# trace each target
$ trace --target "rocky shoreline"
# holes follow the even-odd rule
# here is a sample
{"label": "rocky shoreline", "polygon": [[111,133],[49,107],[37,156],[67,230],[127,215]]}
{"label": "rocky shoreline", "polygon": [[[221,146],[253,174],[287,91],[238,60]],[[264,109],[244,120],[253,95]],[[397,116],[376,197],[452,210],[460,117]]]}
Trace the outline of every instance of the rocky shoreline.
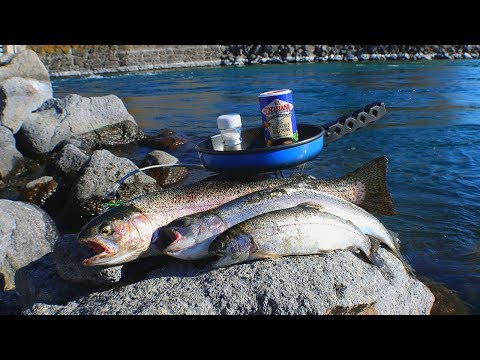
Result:
{"label": "rocky shoreline", "polygon": [[[271,261],[259,261],[212,271],[205,262],[187,262],[164,256],[140,259],[121,265],[86,267],[80,261],[93,255],[93,250],[77,242],[77,232],[90,220],[104,210],[105,196],[120,178],[144,165],[174,163],[179,160],[164,151],[188,142],[167,128],[153,135],[145,135],[119,98],[114,95],[84,97],[74,94],[61,98],[54,98],[48,72],[33,50],[25,50],[0,61],[0,174],[0,190],[7,195],[0,198],[0,314],[430,314],[435,298],[431,291],[394,256],[383,248],[378,252],[384,266],[377,267],[348,251],[336,251],[327,255],[294,257]],[[125,200],[153,191],[177,185],[189,175],[186,169],[177,168],[149,173],[138,173],[127,179],[119,190],[120,198]],[[132,146],[138,144],[153,150],[137,163],[113,153],[117,146]],[[18,188],[19,195],[13,196],[10,189]]]}
{"label": "rocky shoreline", "polygon": [[279,64],[347,61],[355,62],[382,61],[415,61],[441,59],[476,59],[480,57],[480,45],[71,45],[29,45],[28,47],[36,52],[52,77],[56,77],[146,71],[171,68],[217,66],[235,66],[265,64]]}

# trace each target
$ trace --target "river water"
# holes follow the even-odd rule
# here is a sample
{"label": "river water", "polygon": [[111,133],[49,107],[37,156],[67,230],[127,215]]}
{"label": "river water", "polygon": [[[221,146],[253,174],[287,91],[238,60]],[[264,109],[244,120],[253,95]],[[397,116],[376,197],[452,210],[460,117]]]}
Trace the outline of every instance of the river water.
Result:
{"label": "river water", "polygon": [[[181,69],[145,73],[77,78],[61,78],[53,80],[54,96],[59,97],[72,93],[88,96],[118,95],[145,133],[154,133],[162,128],[169,128],[186,137],[190,142],[171,152],[184,163],[201,163],[193,145],[217,132],[216,117],[225,113],[237,112],[241,114],[244,128],[261,126],[261,121],[257,96],[264,91],[286,88],[292,89],[298,123],[324,124],[372,102],[383,101],[387,108],[387,115],[376,123],[324,148],[316,159],[307,164],[305,172],[320,178],[338,177],[381,155],[389,158],[387,181],[399,215],[392,217],[377,216],[388,228],[398,233],[401,241],[401,250],[417,273],[444,284],[455,291],[468,306],[471,313],[480,314],[480,60],[447,60],[418,62],[325,63]],[[150,149],[136,147],[129,157],[135,161],[141,160]],[[192,177],[207,176],[193,172]]]}

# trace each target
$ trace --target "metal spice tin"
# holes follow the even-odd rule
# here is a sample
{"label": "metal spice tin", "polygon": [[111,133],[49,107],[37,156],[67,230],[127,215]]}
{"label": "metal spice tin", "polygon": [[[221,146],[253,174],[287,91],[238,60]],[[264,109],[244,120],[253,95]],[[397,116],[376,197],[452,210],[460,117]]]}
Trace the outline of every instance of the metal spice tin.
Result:
{"label": "metal spice tin", "polygon": [[294,109],[292,91],[288,89],[283,89],[281,90],[275,90],[262,93],[259,96],[260,109],[262,114],[262,119],[266,146],[269,146],[287,144],[298,141],[298,134]]}

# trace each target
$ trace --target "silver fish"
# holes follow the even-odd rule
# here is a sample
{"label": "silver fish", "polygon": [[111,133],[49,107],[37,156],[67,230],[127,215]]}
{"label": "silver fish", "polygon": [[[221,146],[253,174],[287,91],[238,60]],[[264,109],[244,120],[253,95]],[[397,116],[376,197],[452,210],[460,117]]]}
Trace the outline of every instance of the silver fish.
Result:
{"label": "silver fish", "polygon": [[216,177],[207,179],[182,187],[166,189],[149,193],[130,200],[118,207],[111,209],[91,220],[78,234],[78,241],[94,250],[98,254],[83,261],[83,265],[112,265],[124,263],[142,257],[162,254],[169,240],[160,236],[161,228],[177,218],[214,208],[239,197],[259,190],[276,187],[301,181],[309,181],[314,188],[336,195],[361,206],[370,212],[388,215],[395,215],[393,203],[386,186],[387,157],[379,157],[365,164],[356,170],[338,179],[326,180],[317,180],[310,177],[294,177],[282,179],[254,180],[227,180]]}
{"label": "silver fish", "polygon": [[317,203],[324,211],[350,221],[358,227],[365,234],[374,237],[391,248],[394,252],[398,253],[398,246],[396,236],[386,229],[378,219],[358,206],[338,197],[316,189],[307,180],[295,183],[271,189],[262,190],[248,194],[224,204],[216,208],[207,211],[186,216],[175,220],[163,228],[163,234],[171,239],[172,243],[164,250],[165,254],[175,257],[188,260],[199,259],[207,257],[209,244],[213,241],[215,237],[230,227],[253,217],[269,212],[293,207],[305,202]]}
{"label": "silver fish", "polygon": [[371,242],[368,236],[362,233],[353,223],[326,212],[315,204],[304,203],[291,208],[274,211],[260,215],[240,223],[230,228],[217,237],[209,246],[209,254],[220,258],[212,264],[213,269],[255,259],[274,258],[292,255],[305,255],[325,253],[336,250],[350,250],[355,252],[362,251],[369,259],[371,251]]}

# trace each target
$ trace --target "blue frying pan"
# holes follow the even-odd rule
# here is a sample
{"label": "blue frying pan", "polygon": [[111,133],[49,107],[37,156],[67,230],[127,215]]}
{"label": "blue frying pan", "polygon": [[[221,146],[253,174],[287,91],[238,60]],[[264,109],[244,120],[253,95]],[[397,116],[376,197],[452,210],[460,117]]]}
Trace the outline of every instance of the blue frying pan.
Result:
{"label": "blue frying pan", "polygon": [[377,120],[387,112],[384,103],[373,103],[346,116],[341,117],[333,122],[321,126],[302,124],[297,124],[299,135],[299,141],[290,144],[267,147],[264,140],[263,127],[242,130],[242,149],[227,151],[213,149],[211,137],[196,145],[196,150],[204,167],[209,170],[219,173],[257,173],[281,170],[298,166],[314,159],[321,151],[324,146]]}

